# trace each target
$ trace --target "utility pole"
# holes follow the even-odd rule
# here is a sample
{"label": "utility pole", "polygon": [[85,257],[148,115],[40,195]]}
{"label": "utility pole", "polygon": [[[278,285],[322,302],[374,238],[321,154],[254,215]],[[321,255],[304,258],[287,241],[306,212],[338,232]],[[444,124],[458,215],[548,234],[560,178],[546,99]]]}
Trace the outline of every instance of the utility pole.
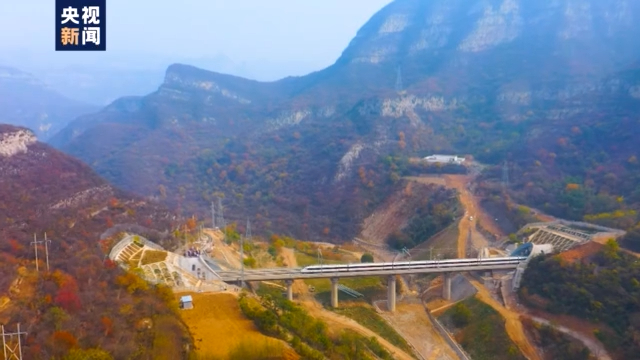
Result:
{"label": "utility pole", "polygon": [[[1,326],[2,338],[4,357],[5,360],[22,360],[21,335],[25,335],[28,333],[20,331],[20,324],[18,323],[16,332],[10,333],[5,332],[4,324]],[[17,343],[12,339],[17,336]]]}
{"label": "utility pole", "polygon": [[35,256],[36,268],[37,272],[39,272],[38,255],[38,249],[37,251],[38,244],[44,242],[42,241],[37,241],[35,232],[34,235],[34,241],[30,243],[34,245],[35,252]]}
{"label": "utility pole", "polygon": [[250,242],[251,240],[252,235],[251,232],[251,226],[249,218],[247,218],[246,232],[245,236]]}
{"label": "utility pole", "polygon": [[222,199],[218,197],[218,226],[222,229],[224,237],[223,240],[226,241],[226,225],[224,217],[223,209],[222,204]]}
{"label": "utility pole", "polygon": [[211,202],[211,213],[212,225],[212,229],[214,229],[216,228],[215,213],[215,209],[214,202]]}
{"label": "utility pole", "polygon": [[243,242],[243,238],[244,237],[240,236],[240,250],[241,270],[241,288],[244,288],[244,253]]}
{"label": "utility pole", "polygon": [[51,271],[50,270],[49,264],[48,247],[48,243],[49,243],[52,241],[47,239],[47,235],[45,231],[44,237],[45,235],[44,245],[45,243],[45,250],[46,260],[47,272]]}

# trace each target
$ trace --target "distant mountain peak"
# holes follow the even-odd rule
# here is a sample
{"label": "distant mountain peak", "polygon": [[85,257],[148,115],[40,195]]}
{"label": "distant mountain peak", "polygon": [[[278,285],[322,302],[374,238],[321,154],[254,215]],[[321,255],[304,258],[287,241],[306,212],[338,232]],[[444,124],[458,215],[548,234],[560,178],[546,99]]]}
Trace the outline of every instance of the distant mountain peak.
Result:
{"label": "distant mountain peak", "polygon": [[47,89],[48,88],[45,83],[41,81],[31,74],[11,67],[0,66],[0,86],[4,83],[8,84],[12,84],[18,82]]}
{"label": "distant mountain peak", "polygon": [[98,109],[94,106],[81,103],[70,99],[53,90],[43,82],[29,73],[13,68],[0,66],[0,122],[23,126],[32,129],[41,139],[46,140],[65,126],[74,118],[84,113],[88,113]]}
{"label": "distant mountain peak", "polygon": [[37,138],[33,132],[25,128],[6,125],[2,125],[0,128],[0,156],[5,157],[10,157],[17,154],[27,152],[28,150],[28,146],[37,142]]}
{"label": "distant mountain peak", "polygon": [[574,0],[541,2],[520,0],[429,0],[395,0],[379,11],[361,28],[337,62],[354,64],[365,63],[378,65],[420,60],[443,51],[457,51],[461,53],[480,53],[512,42],[557,43],[567,46],[576,46],[580,43],[600,43],[608,40],[625,39],[626,43],[614,41],[621,49],[629,46],[629,34],[635,30],[634,16],[638,13],[640,5],[627,1]]}

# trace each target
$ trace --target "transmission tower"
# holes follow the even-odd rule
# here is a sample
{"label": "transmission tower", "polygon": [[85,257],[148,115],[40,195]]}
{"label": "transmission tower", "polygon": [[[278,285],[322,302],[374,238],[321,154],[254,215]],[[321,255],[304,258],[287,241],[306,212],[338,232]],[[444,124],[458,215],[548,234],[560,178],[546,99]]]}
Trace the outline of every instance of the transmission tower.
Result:
{"label": "transmission tower", "polygon": [[226,225],[224,217],[223,209],[222,200],[221,198],[218,198],[218,202],[217,221],[217,225],[222,228],[224,228]]}
{"label": "transmission tower", "polygon": [[401,66],[398,66],[397,69],[397,76],[396,83],[395,88],[396,86],[396,91],[399,92],[403,91],[403,86],[401,70]]}
{"label": "transmission tower", "polygon": [[224,239],[222,240],[226,240],[226,225],[223,212],[222,199],[218,197],[218,213],[217,211],[218,216],[218,220],[217,224],[219,228],[221,228],[222,231],[224,235]]}
{"label": "transmission tower", "polygon": [[510,187],[509,186],[509,173],[508,162],[505,160],[502,171],[502,178],[503,186],[506,188]]}
{"label": "transmission tower", "polygon": [[[34,232],[34,241],[30,243],[34,245],[35,255],[36,270],[39,272],[38,255],[38,244],[45,242],[43,241],[37,241],[36,235]],[[47,257],[48,259],[48,254]],[[47,261],[48,263],[48,260]]]}
{"label": "transmission tower", "polygon": [[51,240],[49,240],[48,241],[46,231],[44,234],[45,239],[44,242],[45,246],[45,250],[46,262],[47,271],[48,273],[50,269],[49,264],[48,248],[48,244],[51,243]]}
{"label": "transmission tower", "polygon": [[244,255],[243,238],[244,237],[240,236],[240,251],[241,271],[241,288],[244,288]]}
{"label": "transmission tower", "polygon": [[17,327],[17,331],[12,333],[5,332],[4,324],[1,327],[2,338],[4,357],[5,360],[22,360],[21,335],[26,335],[26,332],[20,331],[20,325],[18,322]]}
{"label": "transmission tower", "polygon": [[251,231],[251,226],[250,221],[247,217],[247,223],[246,227],[245,238],[249,241],[251,241],[252,236]]}
{"label": "transmission tower", "polygon": [[216,227],[215,209],[214,202],[211,202],[211,213],[212,225],[212,229],[215,229]]}

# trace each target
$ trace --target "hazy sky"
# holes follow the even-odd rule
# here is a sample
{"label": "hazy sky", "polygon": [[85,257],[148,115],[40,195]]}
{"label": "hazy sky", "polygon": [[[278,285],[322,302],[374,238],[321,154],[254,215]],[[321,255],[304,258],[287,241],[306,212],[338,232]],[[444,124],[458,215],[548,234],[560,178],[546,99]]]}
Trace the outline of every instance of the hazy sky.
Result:
{"label": "hazy sky", "polygon": [[[313,71],[332,64],[363,24],[377,11],[392,0],[157,0],[107,0],[107,54],[93,54],[79,53],[63,54],[54,52],[54,0],[31,0],[21,1],[1,0],[0,5],[0,55],[0,62],[18,58],[17,48],[24,53],[37,54],[19,62],[33,62],[54,65],[62,61],[71,63],[102,62],[117,56],[121,61],[133,63],[145,58],[152,62],[161,59],[209,58],[224,54],[235,63],[245,63],[250,68],[262,63],[295,64]],[[297,72],[303,71],[292,65],[292,71]],[[147,55],[156,55],[152,60]]]}

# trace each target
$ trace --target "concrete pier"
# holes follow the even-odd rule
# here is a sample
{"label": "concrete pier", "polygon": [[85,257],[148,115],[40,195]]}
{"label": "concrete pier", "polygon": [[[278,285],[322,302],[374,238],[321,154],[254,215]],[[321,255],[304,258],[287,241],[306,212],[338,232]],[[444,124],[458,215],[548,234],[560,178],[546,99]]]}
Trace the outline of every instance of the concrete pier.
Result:
{"label": "concrete pier", "polygon": [[388,311],[393,312],[395,312],[396,306],[396,276],[394,275],[390,275],[392,276],[389,276],[387,284],[388,288],[387,295],[387,303]]}
{"label": "concrete pier", "polygon": [[293,280],[285,280],[286,288],[287,299],[290,301],[293,301],[293,289],[292,291]]}
{"label": "concrete pier", "polygon": [[442,295],[443,299],[447,300],[451,300],[451,287],[452,273],[443,273],[443,284]]}
{"label": "concrete pier", "polygon": [[331,278],[331,305],[334,309],[338,307],[338,284],[339,278]]}

